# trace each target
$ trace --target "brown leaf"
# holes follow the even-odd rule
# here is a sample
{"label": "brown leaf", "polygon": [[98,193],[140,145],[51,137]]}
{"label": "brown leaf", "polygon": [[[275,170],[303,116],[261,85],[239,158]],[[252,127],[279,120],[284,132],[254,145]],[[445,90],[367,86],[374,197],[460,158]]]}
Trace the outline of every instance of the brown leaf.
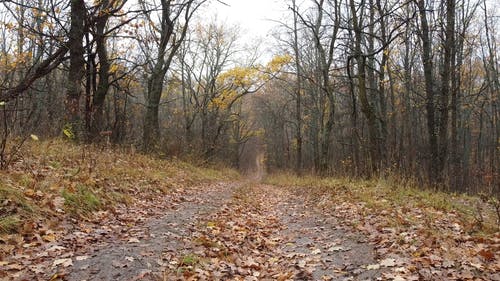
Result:
{"label": "brown leaf", "polygon": [[389,258],[382,260],[380,263],[381,266],[388,267],[393,267],[397,265],[396,260],[392,258]]}
{"label": "brown leaf", "polygon": [[491,251],[484,249],[483,249],[477,253],[486,261],[490,262],[494,260],[495,259],[495,255]]}
{"label": "brown leaf", "polygon": [[140,243],[139,239],[135,238],[130,238],[128,241],[128,243]]}
{"label": "brown leaf", "polygon": [[25,268],[26,267],[20,264],[14,263],[12,264],[10,264],[6,266],[8,270],[12,270],[19,271]]}
{"label": "brown leaf", "polygon": [[44,241],[49,242],[54,242],[56,240],[56,236],[52,233],[48,233],[50,234],[43,235],[42,237]]}
{"label": "brown leaf", "polygon": [[63,259],[57,259],[53,262],[52,266],[55,267],[59,265],[63,266],[64,267],[68,267],[73,265],[73,263],[71,258],[67,258]]}

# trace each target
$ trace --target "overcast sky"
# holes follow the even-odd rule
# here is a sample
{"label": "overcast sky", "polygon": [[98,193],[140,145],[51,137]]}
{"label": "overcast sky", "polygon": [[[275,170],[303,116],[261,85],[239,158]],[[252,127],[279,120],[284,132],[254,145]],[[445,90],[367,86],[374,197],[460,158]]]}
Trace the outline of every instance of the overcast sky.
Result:
{"label": "overcast sky", "polygon": [[229,5],[215,4],[212,5],[213,12],[217,14],[219,19],[228,23],[239,24],[243,29],[245,36],[266,36],[272,27],[276,25],[276,23],[269,20],[280,19],[285,11],[284,6],[285,1],[281,0],[223,0],[223,2]]}
{"label": "overcast sky", "polygon": [[[241,29],[241,34],[243,42],[249,42],[257,38],[261,38],[263,41],[263,48],[267,49],[271,47],[274,42],[271,31],[279,24],[275,21],[283,18],[284,13],[287,13],[286,5],[286,1],[282,0],[223,0],[224,3],[227,3],[227,6],[219,3],[213,2],[209,9],[213,16],[217,15],[218,20],[229,25],[239,25]],[[271,50],[267,50],[267,53]]]}

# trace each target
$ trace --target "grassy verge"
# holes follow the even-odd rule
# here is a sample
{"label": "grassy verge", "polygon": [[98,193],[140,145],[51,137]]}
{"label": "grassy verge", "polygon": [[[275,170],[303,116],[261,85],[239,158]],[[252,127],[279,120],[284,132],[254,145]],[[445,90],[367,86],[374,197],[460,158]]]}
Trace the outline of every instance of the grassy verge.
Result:
{"label": "grassy verge", "polygon": [[283,187],[302,194],[325,212],[337,217],[340,225],[345,226],[353,231],[364,233],[374,246],[380,259],[390,259],[396,265],[383,274],[387,280],[498,280],[500,276],[500,235],[494,210],[478,197],[445,193],[417,188],[411,184],[399,185],[386,180],[362,180],[319,178],[309,176],[299,177],[289,174],[270,175],[266,180],[267,183]]}
{"label": "grassy verge", "polygon": [[[294,174],[270,174],[264,181],[269,184],[281,186],[290,186],[305,189],[314,197],[329,195],[330,202],[339,203],[347,202],[361,204],[367,213],[381,213],[395,209],[412,210],[422,210],[423,218],[432,219],[436,214],[445,213],[452,213],[460,220],[470,234],[487,235],[499,231],[494,211],[477,197],[460,194],[455,194],[419,188],[410,184],[402,185],[386,180],[358,180],[346,178],[321,178],[313,176],[307,176],[299,177]],[[402,221],[394,217],[386,218],[393,224],[398,225]]]}
{"label": "grassy verge", "polygon": [[220,180],[235,180],[238,176],[237,172],[229,169],[218,169],[202,168],[177,160],[162,160],[123,149],[112,149],[89,145],[78,145],[62,140],[38,141],[30,140],[23,147],[19,158],[7,171],[0,171],[0,234],[18,233],[32,229],[32,225],[49,220],[57,221],[64,216],[84,218],[99,210],[112,208],[117,204],[128,204],[137,199],[153,198],[165,193],[187,187]]}

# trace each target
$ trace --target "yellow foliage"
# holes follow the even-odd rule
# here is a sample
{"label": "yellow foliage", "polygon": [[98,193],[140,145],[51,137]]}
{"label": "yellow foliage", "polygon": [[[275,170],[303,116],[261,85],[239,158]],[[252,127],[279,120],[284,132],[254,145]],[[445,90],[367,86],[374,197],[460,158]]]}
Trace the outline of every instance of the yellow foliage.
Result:
{"label": "yellow foliage", "polygon": [[64,128],[63,129],[63,134],[70,139],[74,139],[75,138],[75,134],[73,133],[72,126],[70,124],[66,124]]}
{"label": "yellow foliage", "polygon": [[232,89],[225,89],[221,91],[221,94],[211,100],[209,106],[212,108],[227,109],[232,101],[236,98],[238,94],[236,90]]}
{"label": "yellow foliage", "polygon": [[116,73],[119,69],[119,65],[115,63],[114,63],[110,66],[109,73]]}
{"label": "yellow foliage", "polygon": [[276,72],[278,71],[286,65],[290,63],[293,59],[290,55],[286,54],[282,55],[278,55],[274,57],[273,58],[267,65],[266,67],[269,73],[270,72]]}
{"label": "yellow foliage", "polygon": [[9,22],[5,22],[7,23],[3,23],[6,29],[9,30],[14,30],[16,27],[13,23]]}
{"label": "yellow foliage", "polygon": [[16,55],[6,54],[2,54],[2,59],[0,62],[0,72],[8,72],[17,70],[24,67],[32,60],[32,56],[33,56],[32,52],[23,52],[23,53]]}
{"label": "yellow foliage", "polygon": [[221,74],[218,78],[218,82],[222,84],[226,84],[226,82],[230,82],[236,86],[241,87],[248,87],[252,85],[258,73],[258,69],[251,67],[235,67]]}
{"label": "yellow foliage", "polygon": [[220,88],[220,92],[216,97],[211,99],[209,106],[212,108],[227,109],[234,100],[238,98],[239,94],[250,89],[253,85],[255,89],[273,77],[270,74],[280,71],[284,66],[292,61],[292,57],[286,54],[285,55],[275,56],[265,67],[261,66],[244,67],[238,66],[231,69],[219,75],[217,79],[217,83]]}

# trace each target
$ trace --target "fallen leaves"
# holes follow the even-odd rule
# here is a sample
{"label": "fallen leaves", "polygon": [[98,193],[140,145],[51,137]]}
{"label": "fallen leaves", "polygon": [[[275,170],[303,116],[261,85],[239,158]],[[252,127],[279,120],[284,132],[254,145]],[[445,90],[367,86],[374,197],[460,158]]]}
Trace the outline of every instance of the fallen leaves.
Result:
{"label": "fallen leaves", "polygon": [[330,252],[334,252],[345,251],[346,249],[344,247],[340,246],[334,246],[332,247],[331,247],[327,250]]}
{"label": "fallen leaves", "polygon": [[365,268],[368,270],[376,270],[380,269],[380,264],[372,264],[370,265],[369,265]]}
{"label": "fallen leaves", "polygon": [[51,247],[46,250],[48,252],[57,252],[62,251],[68,249],[65,247],[57,245],[55,245]]}
{"label": "fallen leaves", "polygon": [[57,239],[56,238],[55,234],[51,232],[46,234],[42,236],[42,239],[47,242],[53,242]]}
{"label": "fallen leaves", "polygon": [[133,237],[129,239],[128,238],[128,243],[140,243],[140,240],[134,237]]}
{"label": "fallen leaves", "polygon": [[[298,279],[331,280],[338,275],[348,278],[370,270],[372,274],[382,274],[382,280],[468,280],[481,279],[500,280],[500,268],[499,259],[500,239],[498,235],[487,237],[471,237],[467,227],[456,213],[439,211],[428,206],[411,206],[399,205],[382,198],[375,198],[371,206],[362,201],[348,200],[344,194],[321,193],[320,207],[324,218],[335,217],[338,221],[338,227],[350,232],[357,231],[366,234],[359,240],[368,241],[375,246],[379,259],[367,261],[360,257],[362,265],[336,261],[338,266],[331,266],[333,259],[342,259],[357,250],[346,244],[351,238],[337,239],[320,234],[328,233],[322,225],[306,226],[306,222],[284,221],[276,207],[287,200],[286,195],[292,188],[281,190],[273,187],[245,185],[236,191],[232,201],[224,204],[214,213],[208,213],[189,226],[189,234],[168,237],[185,247],[181,251],[169,250],[150,267],[162,266],[170,279],[203,280],[237,279],[244,280],[283,280]],[[124,171],[120,176],[120,182],[89,172],[55,163],[48,164],[34,172],[20,194],[44,208],[46,218],[21,221],[19,233],[0,236],[0,277],[34,279],[43,275],[43,280],[60,280],[64,278],[64,270],[71,270],[73,264],[90,259],[88,248],[111,241],[117,241],[124,247],[142,247],[152,235],[162,235],[136,230],[146,221],[154,217],[160,217],[167,209],[175,211],[192,197],[182,195],[196,191],[186,187],[187,183],[176,180],[164,180],[168,177],[157,168],[153,177],[143,177],[144,168],[139,169],[139,175],[129,176],[123,166],[132,165],[130,159],[121,160],[119,168]],[[72,217],[67,212],[65,201],[60,192],[64,188],[76,190],[76,183],[82,183],[119,193],[121,180],[133,196],[133,201],[94,212],[84,218]],[[156,253],[144,247],[137,256],[128,254],[113,261],[112,266],[118,271],[135,266],[142,257],[153,257]],[[293,223],[303,227],[296,231],[313,232],[319,235],[315,239],[301,243],[284,234],[283,230]],[[46,183],[48,188],[42,190],[34,179],[41,179],[44,173],[51,175],[57,174],[57,181]],[[294,204],[303,204],[312,192],[309,188],[300,194],[301,201]],[[8,199],[6,204],[16,213],[20,207]],[[304,218],[305,213],[293,213],[290,219]],[[164,194],[159,188],[167,188],[164,182],[169,182],[170,193]],[[149,268],[136,276],[145,276],[153,273]],[[308,210],[318,205],[318,200],[312,200]],[[177,223],[169,225],[174,229],[186,227]],[[108,161],[106,165],[112,166],[117,161]],[[215,192],[207,187],[201,192]],[[313,275],[324,270],[323,276]],[[285,253],[284,248],[292,250]]]}
{"label": "fallen leaves", "polygon": [[[167,265],[166,272],[169,280],[179,278],[178,273],[182,272],[183,278],[215,280],[240,277],[245,280],[255,280],[270,279],[285,280],[301,271],[295,269],[292,263],[278,251],[278,245],[284,240],[276,233],[283,227],[269,209],[273,205],[267,197],[262,193],[249,186],[243,186],[236,191],[233,200],[226,205],[222,206],[220,210],[204,218],[205,222],[197,224],[202,227],[196,228],[190,238],[192,242],[188,244],[192,252],[196,254],[197,259],[189,258],[190,262],[186,262],[186,256],[173,255],[172,259],[176,262]],[[193,257],[196,255],[190,253],[187,257]]]}
{"label": "fallen leaves", "polygon": [[[370,198],[374,203],[369,206],[359,198],[355,200],[343,193],[343,189],[332,188],[328,190],[312,189],[308,184],[307,189],[299,189],[301,194],[313,202],[322,197],[321,207],[324,213],[332,214],[350,229],[361,231],[367,235],[370,242],[376,246],[376,250],[381,259],[378,264],[368,264],[366,270],[383,270],[383,278],[390,280],[495,280],[499,278],[500,266],[500,233],[487,236],[470,236],[469,228],[456,211],[444,212],[427,205],[411,206],[415,202],[409,201],[404,204],[395,203],[385,199]],[[332,246],[331,250],[341,250]]]}
{"label": "fallen leaves", "polygon": [[490,262],[494,261],[495,259],[495,255],[492,251],[485,249],[481,249],[478,253],[478,255],[482,257],[485,261]]}
{"label": "fallen leaves", "polygon": [[[349,262],[358,251],[350,251],[357,242],[349,241],[353,238],[339,236],[344,232],[332,231],[332,226],[323,219],[320,213],[316,215],[313,206],[304,206],[300,199],[288,191],[269,186],[255,185],[245,185],[236,190],[232,201],[225,204],[216,212],[208,215],[195,222],[191,235],[183,240],[185,247],[177,252],[170,252],[162,259],[170,262],[164,263],[166,279],[171,280],[329,280],[337,280],[339,275],[345,278],[358,275],[368,271],[362,265],[362,260],[372,261],[368,256],[361,256],[358,265]],[[318,222],[314,227],[310,226],[312,218]],[[305,210],[297,210],[295,206],[299,206]]]}
{"label": "fallen leaves", "polygon": [[315,249],[310,253],[313,255],[317,255],[322,253],[323,252],[319,249]]}
{"label": "fallen leaves", "polygon": [[[185,194],[194,194],[205,191],[196,185],[225,179],[233,172],[209,171],[174,160],[165,161],[134,153],[129,153],[89,146],[79,146],[67,142],[38,140],[33,134],[32,139],[39,141],[27,143],[21,153],[25,156],[13,163],[8,171],[2,171],[0,179],[2,198],[0,205],[2,215],[0,221],[0,279],[49,280],[55,273],[52,267],[54,260],[66,259],[64,263],[57,263],[56,268],[71,268],[67,259],[73,258],[73,262],[79,261],[77,257],[87,256],[89,249],[110,240],[121,241],[130,241],[130,244],[139,244],[145,237],[126,231],[151,218],[161,216],[166,209],[173,209],[185,200]],[[81,207],[89,207],[88,211],[79,211]]]}
{"label": "fallen leaves", "polygon": [[388,258],[386,259],[385,259],[380,262],[380,266],[387,267],[393,267],[397,265],[396,260],[392,258]]}
{"label": "fallen leaves", "polygon": [[76,256],[75,259],[77,261],[81,261],[86,260],[90,258],[90,256],[84,255],[82,256]]}
{"label": "fallen leaves", "polygon": [[64,267],[68,267],[73,265],[73,262],[71,258],[67,258],[63,259],[57,259],[52,263],[52,267],[60,266]]}
{"label": "fallen leaves", "polygon": [[25,266],[17,263],[12,263],[8,264],[7,262],[6,266],[5,266],[7,270],[12,270],[17,271],[21,270],[25,268]]}

